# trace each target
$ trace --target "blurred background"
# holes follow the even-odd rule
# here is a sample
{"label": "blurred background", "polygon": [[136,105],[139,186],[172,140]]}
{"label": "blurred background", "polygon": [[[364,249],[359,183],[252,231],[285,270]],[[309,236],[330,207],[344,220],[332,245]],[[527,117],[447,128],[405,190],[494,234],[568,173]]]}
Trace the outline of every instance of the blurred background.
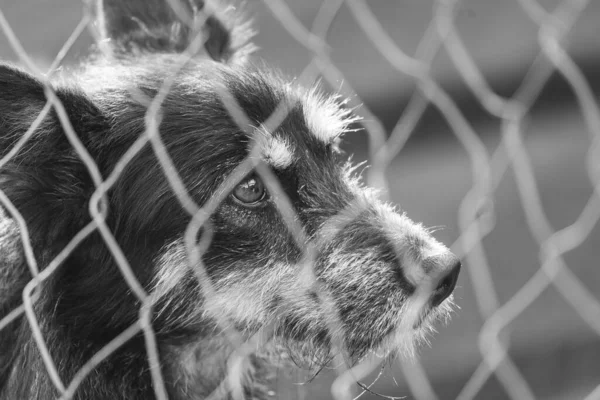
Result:
{"label": "blurred background", "polygon": [[[507,328],[511,336],[509,353],[538,399],[583,399],[600,384],[600,338],[551,285]],[[533,166],[544,209],[554,230],[563,228],[576,220],[593,191],[586,169],[586,153],[590,146],[590,134],[571,88],[556,72],[547,83],[524,123],[524,141]],[[435,236],[449,246],[459,238],[458,211],[461,201],[472,185],[472,171],[468,155],[443,117],[434,107],[429,106],[405,146],[387,170],[391,198],[414,219],[428,226],[444,226]],[[512,96],[539,51],[538,27],[527,15],[516,0],[464,0],[456,11],[456,26],[469,52],[494,90],[502,96]],[[402,113],[415,89],[413,79],[391,67],[362,32],[347,7],[343,6],[333,23],[327,41],[331,48],[331,58],[344,76],[344,82],[355,89],[361,101],[381,120],[389,134]],[[482,267],[465,262],[455,294],[460,309],[420,353],[420,359],[436,395],[426,392],[418,398],[455,399],[482,360],[478,345],[478,336],[485,320],[478,310],[471,274]],[[496,226],[482,241],[500,305],[506,303],[540,267],[539,248],[527,224],[512,170],[508,169],[494,195]],[[48,66],[80,20],[82,11],[80,0],[0,0],[0,7],[26,50],[40,66]],[[259,31],[255,41],[261,48],[258,55],[290,76],[297,76],[310,61],[311,53],[293,39],[260,0],[247,0],[247,8]],[[369,5],[386,31],[407,54],[413,55],[433,16],[433,2],[428,0],[373,0]],[[499,119],[489,116],[469,90],[443,49],[433,61],[432,76],[451,96],[491,153],[499,145],[501,133]],[[569,53],[581,69],[596,96],[600,91],[600,1],[589,4],[574,26],[566,42]],[[571,270],[600,302],[600,263],[598,259],[600,224],[596,226],[582,245],[566,254],[565,260]],[[399,365],[393,365],[371,389],[385,395],[415,398]],[[323,371],[306,389],[304,395],[308,399],[329,399],[334,371]],[[299,21],[310,27],[322,0],[286,1]],[[367,139],[364,132],[347,134],[344,149],[358,160],[367,159]],[[510,398],[502,384],[492,375],[475,399],[501,399]],[[76,42],[64,63],[69,64],[87,53],[92,40],[87,31]],[[0,59],[16,61],[16,57],[4,36],[0,34]],[[559,2],[543,0],[540,5],[551,12]],[[362,398],[376,399],[376,395],[366,395]]]}

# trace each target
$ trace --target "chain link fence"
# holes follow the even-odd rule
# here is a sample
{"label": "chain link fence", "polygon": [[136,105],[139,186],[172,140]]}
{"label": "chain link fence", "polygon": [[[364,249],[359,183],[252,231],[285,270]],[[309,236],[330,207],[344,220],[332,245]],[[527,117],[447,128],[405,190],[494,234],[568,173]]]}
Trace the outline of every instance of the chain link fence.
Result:
{"label": "chain link fence", "polygon": [[[313,57],[298,80],[309,87],[319,76],[332,87],[338,87],[345,77],[330,57],[327,41],[330,26],[342,7],[346,7],[372,44],[397,71],[412,78],[418,87],[390,134],[365,105],[357,108],[369,139],[369,156],[371,167],[367,172],[367,183],[387,193],[389,188],[385,173],[402,150],[428,106],[433,104],[444,117],[468,155],[472,174],[472,187],[465,195],[457,213],[461,233],[450,249],[461,258],[472,283],[479,311],[485,322],[480,330],[478,345],[482,360],[457,398],[463,400],[474,399],[491,376],[495,375],[511,399],[535,399],[534,392],[508,352],[509,332],[506,328],[552,285],[600,338],[600,301],[566,265],[564,254],[576,248],[588,238],[600,219],[600,113],[595,97],[584,75],[564,48],[565,39],[588,4],[583,0],[563,0],[551,13],[532,0],[518,0],[522,10],[538,27],[539,53],[513,97],[506,99],[493,91],[464,44],[453,21],[459,0],[439,0],[435,5],[431,22],[413,57],[406,54],[385,31],[371,9],[375,4],[360,0],[329,0],[323,2],[310,30],[299,21],[282,0],[264,0],[265,5],[292,37],[306,48]],[[45,82],[46,105],[25,134],[0,162],[0,168],[19,152],[51,110],[55,110],[70,142],[85,164],[97,188],[90,202],[91,222],[79,232],[56,258],[41,270],[36,263],[25,222],[5,194],[0,191],[0,201],[19,226],[25,255],[33,278],[23,291],[23,304],[0,321],[0,330],[22,314],[26,315],[48,372],[62,399],[70,399],[83,379],[106,358],[135,335],[143,333],[157,399],[167,399],[152,322],[152,305],[157,300],[140,285],[106,223],[106,193],[115,183],[126,166],[145,145],[150,144],[179,202],[191,217],[185,237],[189,260],[207,297],[214,293],[202,264],[202,255],[211,242],[209,218],[229,192],[251,171],[255,170],[275,197],[282,216],[294,238],[305,250],[303,278],[316,285],[311,263],[315,250],[303,245],[308,242],[291,205],[274,174],[251,154],[225,181],[215,196],[202,206],[195,203],[186,190],[160,137],[161,105],[174,81],[165,81],[157,96],[150,100],[140,93],[131,93],[147,106],[146,131],[119,161],[110,175],[104,178],[69,122],[69,117],[48,82],[77,38],[92,25],[92,5],[84,2],[82,19],[48,70],[39,71],[11,29],[11,25],[0,9],[0,28],[23,64]],[[75,247],[95,230],[102,235],[131,290],[140,301],[139,319],[89,360],[69,382],[63,381],[49,352],[33,308],[37,293],[36,288],[52,275]],[[574,222],[556,231],[551,227],[523,138],[523,126],[532,106],[554,72],[561,74],[573,90],[590,135],[587,170],[594,191]],[[495,227],[494,198],[500,182],[509,169],[513,170],[527,224],[539,247],[539,270],[506,302],[500,303],[482,241]],[[501,141],[491,154],[453,99],[439,85],[430,72],[434,58],[442,50],[446,51],[466,84],[486,111],[501,122]],[[257,335],[245,342],[226,320],[218,321],[236,348],[229,361],[228,375],[211,398],[218,398],[229,392],[234,399],[243,399],[241,371],[249,366],[245,361],[269,334],[270,326],[263,327]],[[336,400],[356,399],[371,390],[372,384],[355,385],[369,377],[379,378],[382,358],[372,357],[351,368],[347,368],[343,358],[336,359],[337,375],[330,391]],[[447,398],[437,394],[424,369],[418,362],[401,361],[407,383],[415,399]],[[242,131],[252,124],[232,96],[224,90],[219,96]],[[271,132],[283,121],[291,105],[282,104],[263,126]],[[198,52],[203,43],[200,34],[186,51],[179,68]],[[354,107],[363,102],[346,81],[340,89]],[[335,311],[329,310],[331,332],[336,332],[339,322]],[[600,375],[596,387],[584,400],[600,399]],[[321,290],[319,294],[325,304],[330,304],[327,291]],[[297,398],[305,398],[304,386],[298,386]],[[177,0],[169,0],[173,9],[178,9]],[[200,241],[196,242],[197,235],[204,226]]]}

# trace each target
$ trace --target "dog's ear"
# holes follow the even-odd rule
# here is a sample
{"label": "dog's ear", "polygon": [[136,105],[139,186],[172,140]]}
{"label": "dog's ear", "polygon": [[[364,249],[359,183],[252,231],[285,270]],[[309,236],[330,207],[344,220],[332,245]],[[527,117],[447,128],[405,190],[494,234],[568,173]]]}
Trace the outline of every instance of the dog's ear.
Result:
{"label": "dog's ear", "polygon": [[[79,156],[65,135],[65,130],[55,110],[51,108],[43,119],[38,118],[46,103],[44,84],[24,70],[0,64],[0,157],[6,156],[25,134],[34,122],[38,124],[32,135],[0,170],[0,187],[24,217],[31,232],[46,236],[47,241],[65,227],[76,229],[89,219],[87,204],[94,187],[90,176]],[[61,102],[75,134],[88,149],[93,146],[94,139],[105,133],[108,125],[100,112],[86,96],[75,87],[55,87],[52,88]]]}
{"label": "dog's ear", "polygon": [[102,43],[108,44],[110,50],[114,55],[123,57],[140,52],[181,53],[196,40],[201,40],[204,45],[204,55],[221,62],[240,62],[253,50],[253,46],[247,42],[253,35],[248,22],[244,22],[242,17],[232,6],[224,7],[205,0],[98,0],[96,23],[100,32]]}

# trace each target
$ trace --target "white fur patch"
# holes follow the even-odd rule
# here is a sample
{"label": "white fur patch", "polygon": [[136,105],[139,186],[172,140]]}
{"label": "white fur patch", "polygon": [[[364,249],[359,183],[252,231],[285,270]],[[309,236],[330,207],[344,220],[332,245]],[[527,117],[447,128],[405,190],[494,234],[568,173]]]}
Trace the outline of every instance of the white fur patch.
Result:
{"label": "white fur patch", "polygon": [[156,301],[164,296],[179,284],[188,272],[187,254],[183,240],[178,240],[167,246],[166,250],[156,263],[156,274],[153,281],[153,286],[152,295]]}
{"label": "white fur patch", "polygon": [[[264,324],[272,317],[267,310],[267,305],[273,300],[273,296],[278,295],[297,299],[304,292],[297,282],[297,266],[275,262],[249,272],[241,262],[238,267],[231,268],[231,272],[214,283],[215,295],[207,299],[203,309],[199,312],[213,317],[217,316],[247,324],[259,323]],[[156,273],[151,292],[155,302],[165,296],[184,280],[189,271],[186,249],[183,240],[178,240],[168,245],[161,257],[156,262]]]}
{"label": "white fur patch", "polygon": [[[299,283],[298,266],[279,262],[274,262],[250,271],[244,268],[243,263],[236,267],[232,268],[231,272],[215,283],[215,295],[207,300],[203,311],[204,315],[211,317],[219,316],[227,318],[231,323],[235,322],[249,327],[266,326],[273,322],[280,323],[281,319],[277,316],[282,312],[292,312],[307,325],[314,326],[320,322],[320,311],[314,307],[306,293],[306,289]],[[274,303],[277,296],[281,299]]]}
{"label": "white fur patch", "polygon": [[326,144],[333,143],[339,136],[348,131],[349,126],[360,119],[353,115],[351,109],[345,109],[341,107],[344,103],[340,104],[338,100],[340,96],[326,96],[316,87],[307,92],[303,97],[303,111],[305,122],[310,132],[318,139]]}
{"label": "white fur patch", "polygon": [[256,143],[259,147],[261,158],[270,165],[275,168],[286,168],[292,165],[294,161],[293,150],[292,146],[288,141],[283,138],[274,136],[270,133],[265,131],[262,127],[256,130]]}

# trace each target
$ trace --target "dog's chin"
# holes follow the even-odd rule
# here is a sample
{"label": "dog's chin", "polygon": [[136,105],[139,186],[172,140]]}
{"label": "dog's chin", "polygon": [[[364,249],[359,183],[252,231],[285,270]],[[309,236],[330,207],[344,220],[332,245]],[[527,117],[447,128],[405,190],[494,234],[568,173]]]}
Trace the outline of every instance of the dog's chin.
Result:
{"label": "dog's chin", "polygon": [[406,321],[401,321],[392,335],[388,350],[398,356],[410,359],[414,359],[417,355],[419,349],[424,345],[430,345],[429,338],[436,333],[436,326],[440,323],[447,324],[450,318],[455,306],[452,295],[439,305],[435,307],[431,306],[430,302],[424,305],[420,311],[410,319]]}
{"label": "dog's chin", "polygon": [[413,330],[417,330],[423,329],[431,331],[435,323],[442,321],[445,325],[449,320],[452,312],[455,306],[452,295],[437,307],[433,307],[429,304],[426,305],[418,316],[417,320],[413,325]]}
{"label": "dog's chin", "polygon": [[447,324],[455,307],[452,295],[447,299],[437,307],[432,307],[429,302],[420,309],[411,314],[405,312],[401,317],[396,326],[384,337],[378,342],[372,344],[369,348],[362,352],[361,357],[355,362],[359,362],[367,356],[374,353],[379,357],[389,359],[398,358],[413,359],[417,357],[419,349],[424,345],[430,345],[429,339],[436,331],[436,326],[440,323]]}
{"label": "dog's chin", "polygon": [[272,354],[277,356],[279,362],[287,362],[306,370],[317,371],[329,365],[339,353],[343,355],[348,367],[352,367],[374,354],[383,359],[405,358],[413,359],[417,356],[419,347],[429,343],[428,338],[436,332],[435,326],[439,323],[447,323],[455,306],[451,296],[436,308],[427,303],[420,311],[411,315],[401,315],[397,324],[386,329],[378,336],[373,336],[371,332],[364,332],[364,337],[369,336],[369,340],[359,340],[360,333],[344,338],[345,343],[353,343],[342,351],[337,347],[332,347],[326,327],[320,334],[309,337],[290,337],[284,334],[275,336],[268,345]]}

